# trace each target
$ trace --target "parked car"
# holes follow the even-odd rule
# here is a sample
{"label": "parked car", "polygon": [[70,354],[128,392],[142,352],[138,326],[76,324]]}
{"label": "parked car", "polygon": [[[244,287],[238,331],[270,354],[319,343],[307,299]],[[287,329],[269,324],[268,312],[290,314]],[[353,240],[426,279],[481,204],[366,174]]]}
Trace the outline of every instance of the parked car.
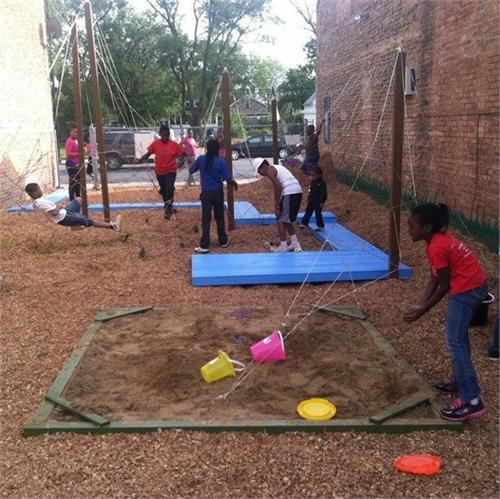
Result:
{"label": "parked car", "polygon": [[[136,130],[128,128],[109,127],[105,127],[103,131],[104,133],[104,147],[108,170],[117,170],[126,164],[132,164],[134,160],[141,157],[146,151],[147,146],[158,137],[157,131],[149,129],[140,129]],[[171,126],[171,139],[179,142],[188,126],[176,126]],[[184,166],[184,158],[178,158],[178,167]],[[154,162],[154,158],[150,158],[147,162]]]}
{"label": "parked car", "polygon": [[[273,157],[273,139],[271,134],[263,134],[257,134],[250,137],[245,141],[238,144],[233,144],[231,149],[232,151],[232,159],[236,160],[242,157],[248,157],[252,158],[259,157]],[[294,147],[287,145],[283,137],[278,137],[279,151],[279,155],[280,159],[285,159],[294,152]]]}

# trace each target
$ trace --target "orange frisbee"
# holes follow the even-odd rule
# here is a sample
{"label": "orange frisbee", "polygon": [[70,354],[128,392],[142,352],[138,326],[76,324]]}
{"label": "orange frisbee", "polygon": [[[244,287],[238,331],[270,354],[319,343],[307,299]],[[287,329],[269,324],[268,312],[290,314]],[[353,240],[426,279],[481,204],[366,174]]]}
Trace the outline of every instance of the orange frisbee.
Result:
{"label": "orange frisbee", "polygon": [[394,461],[394,467],[399,471],[414,474],[431,476],[440,472],[442,461],[439,457],[432,455],[420,454],[418,455],[413,455],[401,456]]}

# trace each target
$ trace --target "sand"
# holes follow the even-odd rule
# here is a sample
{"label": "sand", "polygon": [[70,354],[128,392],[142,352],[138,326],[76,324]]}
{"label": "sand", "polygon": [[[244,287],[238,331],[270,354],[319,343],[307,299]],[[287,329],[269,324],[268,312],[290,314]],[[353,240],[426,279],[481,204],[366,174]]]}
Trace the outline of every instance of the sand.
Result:
{"label": "sand", "polygon": [[[76,374],[64,395],[79,407],[105,416],[116,421],[153,420],[191,420],[199,422],[225,422],[233,420],[297,419],[296,406],[301,400],[312,397],[326,397],[336,405],[341,418],[365,418],[417,391],[423,382],[400,366],[377,347],[361,325],[354,320],[316,312],[303,327],[299,326],[286,342],[288,359],[283,362],[249,366],[254,369],[240,386],[224,401],[217,397],[230,390],[237,378],[227,378],[211,384],[205,383],[200,374],[200,367],[215,356],[220,348],[231,357],[248,365],[251,361],[249,346],[277,328],[288,331],[302,316],[291,316],[287,327],[283,327],[284,311],[281,307],[199,307],[180,306],[165,310],[155,310],[112,320],[103,324],[88,349]],[[240,334],[243,344],[236,341],[235,334]]]}

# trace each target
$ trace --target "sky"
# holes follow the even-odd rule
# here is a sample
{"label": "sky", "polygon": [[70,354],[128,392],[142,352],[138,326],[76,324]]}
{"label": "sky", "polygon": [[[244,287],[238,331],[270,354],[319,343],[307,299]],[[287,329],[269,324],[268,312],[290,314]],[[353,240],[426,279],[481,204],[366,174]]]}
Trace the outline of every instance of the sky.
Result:
{"label": "sky", "polygon": [[[271,14],[281,19],[283,23],[277,25],[271,21],[266,22],[257,32],[249,35],[242,45],[244,52],[262,57],[277,60],[286,68],[295,67],[305,62],[305,53],[302,48],[311,37],[311,33],[307,30],[304,22],[296,12],[288,0],[271,0]],[[139,12],[150,8],[145,0],[128,0]],[[192,28],[189,16],[185,15],[184,26],[186,32],[190,33]],[[191,4],[190,0],[183,0],[182,4],[190,10]],[[315,5],[315,0],[301,0],[311,5]],[[262,41],[263,37],[270,38],[271,42]]]}

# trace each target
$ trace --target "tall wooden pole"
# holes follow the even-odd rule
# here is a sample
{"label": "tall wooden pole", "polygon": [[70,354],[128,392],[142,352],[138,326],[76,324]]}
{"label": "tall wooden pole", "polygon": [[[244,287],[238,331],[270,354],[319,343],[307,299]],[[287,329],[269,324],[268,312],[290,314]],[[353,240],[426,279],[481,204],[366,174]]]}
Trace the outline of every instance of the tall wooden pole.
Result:
{"label": "tall wooden pole", "polygon": [[272,127],[273,149],[273,164],[279,164],[279,155],[278,132],[277,108],[277,102],[275,94],[273,88],[272,95],[271,105],[272,115]]}
{"label": "tall wooden pole", "polygon": [[393,129],[392,132],[392,167],[391,200],[389,219],[389,267],[390,277],[395,278],[399,278],[400,246],[400,231],[402,176],[403,145],[404,131],[404,91],[403,78],[405,74],[405,54],[401,46],[398,50],[394,79]]}
{"label": "tall wooden pole", "polygon": [[88,208],[85,165],[85,154],[84,147],[83,126],[82,103],[81,91],[80,70],[78,43],[78,36],[76,23],[72,27],[71,38],[72,51],[73,73],[74,101],[74,112],[77,129],[77,136],[79,148],[79,180],[81,189],[82,209],[83,216],[88,216]]}
{"label": "tall wooden pole", "polygon": [[[230,82],[228,69],[225,68],[222,75],[222,98],[224,125],[225,160],[232,178],[233,172],[232,163],[231,132],[230,109]],[[228,226],[229,230],[233,230],[235,228],[234,205],[234,193],[232,185],[228,185],[227,190],[228,218]]]}
{"label": "tall wooden pole", "polygon": [[94,36],[92,8],[91,4],[88,0],[85,4],[85,15],[90,64],[94,114],[96,130],[97,144],[97,149],[99,161],[99,167],[102,193],[103,209],[104,220],[110,222],[110,216],[109,195],[107,177],[107,168],[104,147],[104,138],[102,117],[100,91],[98,71],[96,57]]}

